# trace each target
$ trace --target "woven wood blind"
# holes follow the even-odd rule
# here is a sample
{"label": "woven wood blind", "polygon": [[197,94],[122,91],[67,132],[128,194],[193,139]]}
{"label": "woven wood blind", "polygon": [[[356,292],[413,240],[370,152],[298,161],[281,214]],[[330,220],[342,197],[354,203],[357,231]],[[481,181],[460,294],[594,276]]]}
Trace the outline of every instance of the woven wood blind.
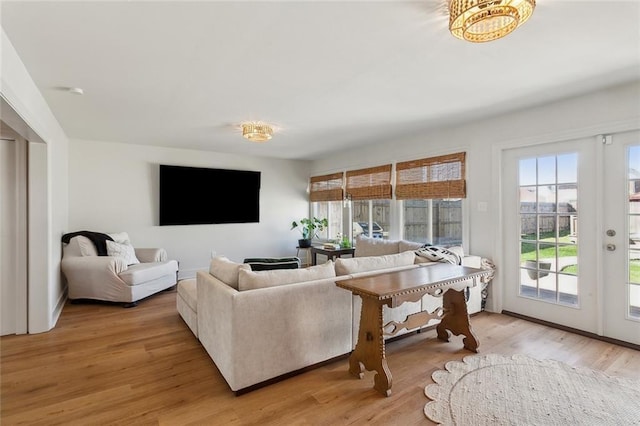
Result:
{"label": "woven wood blind", "polygon": [[343,199],[343,172],[328,175],[318,176],[310,178],[310,202],[327,201],[339,201]]}
{"label": "woven wood blind", "polygon": [[346,171],[346,190],[353,200],[387,199],[391,199],[392,195],[391,180],[391,164],[387,165],[351,171]]}
{"label": "woven wood blind", "polygon": [[465,152],[453,154],[396,163],[396,199],[419,199],[466,198],[465,165]]}

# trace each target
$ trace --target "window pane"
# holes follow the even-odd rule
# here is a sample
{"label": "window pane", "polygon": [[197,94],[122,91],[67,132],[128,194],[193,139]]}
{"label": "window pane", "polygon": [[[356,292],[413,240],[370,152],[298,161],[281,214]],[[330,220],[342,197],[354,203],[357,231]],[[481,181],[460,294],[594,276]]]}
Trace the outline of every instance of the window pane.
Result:
{"label": "window pane", "polygon": [[532,213],[537,211],[537,186],[528,186],[526,187],[521,187],[520,192],[520,209],[521,213]]}
{"label": "window pane", "polygon": [[556,185],[547,185],[538,187],[538,206],[537,211],[541,213],[552,213],[556,211]]}
{"label": "window pane", "polygon": [[403,228],[403,238],[412,241],[437,245],[447,246],[462,245],[462,200],[436,199],[432,200],[404,200],[403,205],[403,215],[404,219]]}
{"label": "window pane", "polygon": [[565,184],[563,185],[559,185],[557,189],[557,211],[562,213],[566,212],[577,213],[577,192],[578,194],[577,184]]}
{"label": "window pane", "polygon": [[542,157],[538,158],[538,171],[537,184],[539,185],[552,184],[556,183],[556,159],[555,155],[550,157]]}
{"label": "window pane", "polygon": [[523,214],[521,217],[521,226],[520,231],[521,239],[526,240],[537,240],[537,215],[533,214],[526,214],[528,215]]}
{"label": "window pane", "polygon": [[558,176],[557,183],[574,183],[578,181],[577,176],[577,171],[578,169],[577,164],[578,156],[575,152],[571,154],[559,155],[557,158],[557,170]]}
{"label": "window pane", "polygon": [[526,159],[520,160],[519,171],[519,186],[532,185],[536,185],[536,158],[532,158],[530,159]]}

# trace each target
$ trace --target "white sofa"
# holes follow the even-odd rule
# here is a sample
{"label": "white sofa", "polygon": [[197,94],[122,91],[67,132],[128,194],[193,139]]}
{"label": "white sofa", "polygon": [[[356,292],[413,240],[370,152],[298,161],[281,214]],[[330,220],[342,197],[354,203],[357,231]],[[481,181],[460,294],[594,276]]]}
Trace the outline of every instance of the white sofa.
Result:
{"label": "white sofa", "polygon": [[[99,256],[94,243],[85,236],[76,236],[70,239],[69,243],[63,244],[63,258],[61,262],[61,270],[68,283],[68,296],[72,301],[80,299],[88,299],[123,303],[125,307],[134,307],[139,300],[176,285],[177,279],[178,263],[174,260],[167,260],[167,254],[165,250],[160,248],[133,248],[130,244],[126,233],[111,234],[115,237],[116,246],[123,247],[130,247],[128,255],[115,255]],[[133,255],[136,263],[130,263]]]}
{"label": "white sofa", "polygon": [[[208,271],[198,271],[196,280],[183,280],[178,285],[177,307],[180,314],[206,350],[233,391],[238,394],[263,385],[282,376],[349,353],[357,342],[361,301],[359,297],[335,285],[337,280],[395,270],[419,267],[422,262],[411,250],[395,253],[367,256],[366,242],[356,247],[356,258],[340,258],[333,262],[301,269],[265,271],[251,271],[248,265],[235,263],[225,258],[214,258]],[[432,311],[441,304],[441,299],[425,296],[421,302],[407,303],[395,309],[384,309],[384,321],[404,321],[407,315],[425,309]],[[479,292],[474,291],[469,302],[470,314],[480,310]],[[462,261],[465,266],[480,267],[480,258],[476,256],[465,256]],[[416,330],[402,330],[398,335]]]}

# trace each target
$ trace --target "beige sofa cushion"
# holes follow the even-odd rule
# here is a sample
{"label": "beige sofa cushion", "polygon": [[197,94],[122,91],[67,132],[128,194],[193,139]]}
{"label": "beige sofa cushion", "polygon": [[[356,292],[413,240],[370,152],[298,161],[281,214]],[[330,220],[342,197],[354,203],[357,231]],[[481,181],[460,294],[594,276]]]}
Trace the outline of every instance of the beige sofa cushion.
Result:
{"label": "beige sofa cushion", "polygon": [[404,240],[400,240],[399,243],[399,252],[412,251],[414,251],[422,247],[425,244],[416,242]]}
{"label": "beige sofa cushion", "polygon": [[239,273],[239,284],[238,289],[241,291],[278,286],[287,284],[312,281],[334,277],[336,276],[333,262],[329,261],[321,265],[312,266],[307,268],[293,269],[268,270],[262,271],[241,270]]}
{"label": "beige sofa cushion", "polygon": [[378,256],[399,253],[399,240],[387,240],[376,238],[365,237],[361,235],[355,238],[355,257],[361,257]]}
{"label": "beige sofa cushion", "polygon": [[415,259],[415,253],[412,251],[405,251],[407,252],[379,256],[375,256],[348,258],[337,258],[335,264],[335,271],[338,276],[370,271],[387,269],[396,267],[412,265]]}
{"label": "beige sofa cushion", "polygon": [[239,272],[242,270],[248,271],[251,269],[249,264],[242,264],[234,262],[223,256],[217,256],[212,259],[210,263],[209,273],[216,278],[237,290],[238,288]]}

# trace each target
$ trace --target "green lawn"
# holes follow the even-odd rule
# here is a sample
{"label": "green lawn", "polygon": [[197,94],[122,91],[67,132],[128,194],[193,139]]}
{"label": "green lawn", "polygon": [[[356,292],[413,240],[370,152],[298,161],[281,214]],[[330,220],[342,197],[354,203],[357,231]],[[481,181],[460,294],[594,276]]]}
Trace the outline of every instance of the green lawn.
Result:
{"label": "green lawn", "polygon": [[[577,246],[570,241],[569,231],[561,231],[557,242],[563,245],[558,245],[558,257],[573,257],[577,256]],[[523,241],[521,244],[521,261],[530,260],[536,260],[536,244],[527,242],[525,240],[534,240],[536,236],[533,234],[527,234],[522,237]],[[540,249],[539,251],[539,258],[556,258],[556,251],[555,246],[551,246]],[[541,233],[538,241],[543,243],[547,242],[552,244],[556,242],[555,235],[552,231],[545,233]]]}

